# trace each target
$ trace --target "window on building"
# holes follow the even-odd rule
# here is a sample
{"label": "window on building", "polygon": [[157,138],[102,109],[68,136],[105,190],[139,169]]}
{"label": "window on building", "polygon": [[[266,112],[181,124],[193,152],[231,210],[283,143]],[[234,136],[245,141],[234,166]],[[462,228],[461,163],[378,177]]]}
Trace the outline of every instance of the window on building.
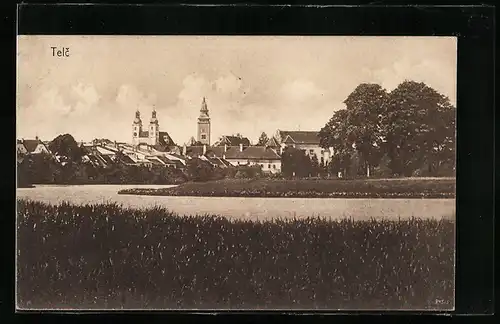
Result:
{"label": "window on building", "polygon": [[268,164],[268,168],[270,169],[271,168],[271,164]]}
{"label": "window on building", "polygon": [[264,165],[264,164],[260,164],[260,165],[263,169]]}
{"label": "window on building", "polygon": [[314,150],[312,149],[310,149],[309,152],[310,155],[313,155],[314,154]]}
{"label": "window on building", "polygon": [[273,169],[276,169],[276,165],[274,163],[273,165]]}
{"label": "window on building", "polygon": [[202,134],[201,137],[201,139],[206,139],[206,135],[204,134]]}

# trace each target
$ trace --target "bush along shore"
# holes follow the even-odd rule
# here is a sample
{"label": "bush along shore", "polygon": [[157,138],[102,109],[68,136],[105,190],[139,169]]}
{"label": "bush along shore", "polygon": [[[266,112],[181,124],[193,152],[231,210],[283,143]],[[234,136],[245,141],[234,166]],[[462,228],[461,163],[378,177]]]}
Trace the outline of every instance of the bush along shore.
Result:
{"label": "bush along shore", "polygon": [[230,309],[449,309],[453,307],[454,285],[454,222],[449,220],[355,221],[351,220],[333,221],[316,218],[259,222],[229,220],[218,216],[179,216],[162,208],[140,209],[127,209],[115,204],[105,204],[76,206],[68,204],[52,205],[18,199],[17,294],[19,308],[94,308]]}
{"label": "bush along shore", "polygon": [[302,198],[455,198],[455,179],[423,180],[344,180],[274,180],[269,179],[249,180],[227,180],[213,181],[201,183],[195,182],[185,183],[173,188],[162,188],[158,189],[142,188],[125,189],[118,192],[120,194],[150,195],[163,196],[201,196],[224,197],[279,197]]}

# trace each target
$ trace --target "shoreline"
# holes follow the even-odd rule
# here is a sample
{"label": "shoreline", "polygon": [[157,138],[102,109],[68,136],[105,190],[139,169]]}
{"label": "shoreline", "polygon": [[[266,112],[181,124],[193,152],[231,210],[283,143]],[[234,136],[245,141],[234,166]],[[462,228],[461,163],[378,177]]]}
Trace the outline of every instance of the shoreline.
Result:
{"label": "shoreline", "polygon": [[202,182],[193,182],[185,183],[175,187],[154,189],[150,188],[125,188],[118,191],[118,195],[167,196],[204,197],[287,198],[344,198],[348,199],[365,198],[373,199],[382,198],[423,199],[456,199],[455,179],[427,179],[381,180],[370,179],[366,180],[297,180],[241,179],[239,180],[225,180]]}
{"label": "shoreline", "polygon": [[456,195],[446,193],[434,194],[418,193],[410,195],[398,194],[378,194],[366,193],[362,194],[340,193],[335,194],[319,193],[316,195],[303,195],[299,194],[281,195],[278,194],[274,195],[250,195],[240,194],[218,195],[219,194],[212,195],[190,194],[192,195],[180,194],[166,194],[159,192],[158,193],[152,192],[144,192],[148,189],[126,189],[118,191],[118,195],[143,196],[170,197],[194,197],[217,198],[266,198],[270,199],[277,198],[303,198],[326,199],[406,199],[456,199]]}

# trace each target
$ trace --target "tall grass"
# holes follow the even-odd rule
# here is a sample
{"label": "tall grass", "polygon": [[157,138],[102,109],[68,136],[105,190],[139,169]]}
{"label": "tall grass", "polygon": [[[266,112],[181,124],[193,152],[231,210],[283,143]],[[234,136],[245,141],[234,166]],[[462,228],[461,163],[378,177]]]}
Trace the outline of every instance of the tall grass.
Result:
{"label": "tall grass", "polygon": [[355,221],[351,220],[333,221],[317,218],[267,221],[263,222],[237,221],[210,215],[180,217],[162,208],[153,208],[141,210],[123,208],[114,204],[76,206],[68,204],[52,205],[18,199],[18,306],[34,308],[104,308],[277,309],[387,309],[448,309],[453,306],[454,284],[454,222],[447,220]]}

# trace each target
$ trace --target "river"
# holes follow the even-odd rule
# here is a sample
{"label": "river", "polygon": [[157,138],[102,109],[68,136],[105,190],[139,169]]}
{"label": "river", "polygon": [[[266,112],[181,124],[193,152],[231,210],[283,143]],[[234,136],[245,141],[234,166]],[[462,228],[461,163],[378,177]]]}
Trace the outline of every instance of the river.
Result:
{"label": "river", "polygon": [[114,202],[127,207],[141,208],[156,206],[162,206],[182,215],[192,215],[215,214],[231,218],[257,220],[264,220],[279,217],[283,218],[317,216],[334,219],[351,218],[356,220],[379,219],[404,219],[412,217],[423,218],[455,218],[455,199],[355,199],[333,198],[247,198],[225,197],[180,197],[117,195],[118,190],[129,188],[163,188],[172,186],[160,185],[71,185],[67,186],[51,185],[38,185],[33,188],[17,188],[17,197],[51,203],[57,203],[65,201],[75,204]]}

